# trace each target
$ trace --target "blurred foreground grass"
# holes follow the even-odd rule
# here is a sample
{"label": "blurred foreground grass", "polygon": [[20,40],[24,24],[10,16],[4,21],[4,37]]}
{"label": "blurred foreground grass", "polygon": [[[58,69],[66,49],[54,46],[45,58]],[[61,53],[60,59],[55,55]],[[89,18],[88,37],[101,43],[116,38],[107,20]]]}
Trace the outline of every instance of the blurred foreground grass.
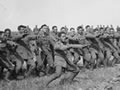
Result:
{"label": "blurred foreground grass", "polygon": [[[85,70],[87,71],[83,72],[81,71],[77,77],[75,79],[79,81],[79,82],[74,83],[70,85],[71,84],[67,84],[61,85],[59,83],[60,79],[55,80],[54,82],[49,85],[51,86],[47,88],[43,86],[45,85],[44,84],[47,79],[47,76],[39,78],[40,77],[31,77],[23,80],[17,81],[14,80],[9,82],[10,83],[3,82],[5,81],[0,81],[0,90],[120,90],[120,78],[118,78],[115,80],[114,80],[119,74],[120,76],[119,66],[114,66],[116,67],[105,68],[97,69],[93,71]],[[62,75],[61,79],[63,77]]]}

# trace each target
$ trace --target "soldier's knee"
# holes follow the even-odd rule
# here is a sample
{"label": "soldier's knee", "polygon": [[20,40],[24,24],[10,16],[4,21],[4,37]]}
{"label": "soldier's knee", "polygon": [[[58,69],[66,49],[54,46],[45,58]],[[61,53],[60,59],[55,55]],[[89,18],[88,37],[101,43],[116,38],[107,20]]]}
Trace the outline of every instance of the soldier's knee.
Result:
{"label": "soldier's knee", "polygon": [[104,59],[104,55],[101,53],[99,53],[98,57],[103,60]]}
{"label": "soldier's knee", "polygon": [[15,69],[18,70],[19,70],[23,67],[20,65],[16,65]]}
{"label": "soldier's knee", "polygon": [[118,53],[116,52],[114,52],[113,55],[117,58],[119,58],[120,57]]}
{"label": "soldier's knee", "polygon": [[43,64],[43,63],[42,59],[37,59],[36,63],[38,67],[42,66]]}
{"label": "soldier's knee", "polygon": [[34,69],[36,65],[34,64],[36,63],[32,63],[28,64],[29,67],[33,69]]}
{"label": "soldier's knee", "polygon": [[31,66],[33,68],[35,68],[36,64],[35,66],[35,63],[31,63],[30,67]]}
{"label": "soldier's knee", "polygon": [[22,62],[18,60],[16,61],[16,65],[21,66],[22,66]]}
{"label": "soldier's knee", "polygon": [[97,57],[95,52],[92,52],[91,55],[92,55],[92,59],[96,59]]}
{"label": "soldier's knee", "polygon": [[58,78],[59,77],[61,76],[61,72],[59,73],[57,72],[53,75]]}
{"label": "soldier's knee", "polygon": [[110,51],[107,51],[106,53],[106,57],[108,60],[111,56],[112,55]]}
{"label": "soldier's knee", "polygon": [[89,53],[87,54],[85,54],[84,57],[85,60],[90,61],[91,57],[91,54]]}
{"label": "soldier's knee", "polygon": [[49,64],[53,63],[53,56],[52,55],[48,55],[47,58],[48,63],[51,63]]}

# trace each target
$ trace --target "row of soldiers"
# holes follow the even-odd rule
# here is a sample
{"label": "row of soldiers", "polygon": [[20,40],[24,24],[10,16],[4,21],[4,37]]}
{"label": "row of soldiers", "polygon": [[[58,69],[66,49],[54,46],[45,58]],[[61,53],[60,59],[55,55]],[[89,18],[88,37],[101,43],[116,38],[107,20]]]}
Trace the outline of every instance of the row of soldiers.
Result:
{"label": "row of soldiers", "polygon": [[57,26],[53,26],[51,32],[49,27],[45,24],[38,28],[34,28],[33,31],[29,28],[29,26],[22,25],[18,26],[18,32],[13,32],[9,29],[8,28],[3,31],[5,32],[1,32],[0,41],[0,70],[1,76],[3,75],[5,80],[9,82],[9,77],[11,77],[18,80],[23,79],[28,77],[32,74],[34,73],[36,75],[41,77],[47,75],[49,76],[45,84],[47,86],[54,80],[58,78],[64,73],[65,73],[65,77],[62,81],[66,81],[70,83],[72,83],[74,78],[76,77],[81,69],[82,68],[87,68],[91,70],[102,67],[110,66],[114,66],[115,64],[120,62],[120,27],[117,27],[116,32],[115,29],[111,26],[102,26],[94,28],[93,27],[88,25],[84,28],[83,26],[78,26],[76,32],[74,28],[70,28],[70,32],[66,26],[61,28],[59,32]]}

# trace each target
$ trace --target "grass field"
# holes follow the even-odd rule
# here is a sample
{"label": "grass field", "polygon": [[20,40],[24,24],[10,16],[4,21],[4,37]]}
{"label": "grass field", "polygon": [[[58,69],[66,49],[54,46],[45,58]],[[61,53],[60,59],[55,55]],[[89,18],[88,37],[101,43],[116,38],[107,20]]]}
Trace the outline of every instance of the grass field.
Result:
{"label": "grass field", "polygon": [[[119,72],[120,66],[114,66],[116,67],[103,68],[97,69],[93,71],[87,70],[83,71],[82,70],[79,74],[75,79],[79,81],[79,82],[74,83],[70,85],[71,84],[67,84],[61,85],[59,83],[60,79],[55,80],[53,83],[52,82],[48,88],[44,87],[44,84],[48,77],[47,76],[39,78],[40,77],[30,77],[26,79],[18,81],[13,80],[8,83],[7,83],[3,81],[0,82],[0,90],[120,90],[120,78],[116,76],[120,75],[120,70]],[[65,75],[61,76],[61,79],[63,76]]]}

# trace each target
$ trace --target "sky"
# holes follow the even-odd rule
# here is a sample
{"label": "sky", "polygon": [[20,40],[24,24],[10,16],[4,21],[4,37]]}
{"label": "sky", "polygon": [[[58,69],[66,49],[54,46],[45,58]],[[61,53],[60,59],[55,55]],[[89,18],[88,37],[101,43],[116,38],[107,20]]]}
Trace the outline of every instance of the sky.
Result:
{"label": "sky", "polygon": [[32,28],[36,26],[34,25],[38,25],[39,28],[42,24],[46,24],[50,26],[51,27],[55,25],[57,25],[59,28],[66,25],[68,27],[75,27],[75,28],[80,25],[86,25],[88,24],[96,26],[97,25],[102,24],[109,25],[113,24],[115,26],[120,24],[120,4],[119,6],[120,0],[0,0],[0,30],[2,30],[6,28],[10,28],[13,30],[17,30],[17,26],[21,24],[25,25],[29,25]]}

